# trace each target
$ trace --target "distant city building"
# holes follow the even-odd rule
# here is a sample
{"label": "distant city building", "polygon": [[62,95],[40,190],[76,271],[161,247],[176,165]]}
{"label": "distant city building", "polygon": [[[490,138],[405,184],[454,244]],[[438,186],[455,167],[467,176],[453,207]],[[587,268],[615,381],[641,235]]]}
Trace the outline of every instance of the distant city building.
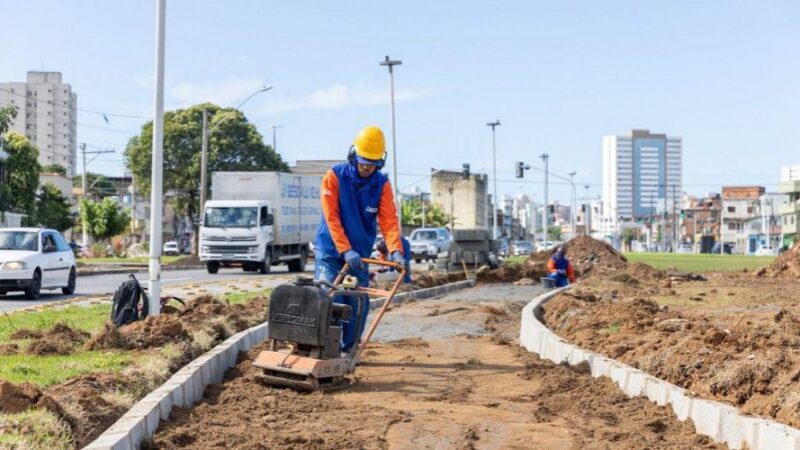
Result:
{"label": "distant city building", "polygon": [[765,193],[765,188],[761,186],[722,186],[721,242],[732,246],[732,253],[739,254],[749,254],[749,243],[750,230],[748,226],[750,219],[758,215],[758,208],[761,198]]}
{"label": "distant city building", "polygon": [[799,231],[800,223],[800,165],[794,165],[781,167],[781,175],[779,187],[779,192],[785,195],[784,201],[779,210],[781,218],[783,246],[790,247],[799,240],[800,235]]}
{"label": "distant city building", "polygon": [[[438,170],[431,173],[431,202],[438,204],[447,215],[453,217],[453,229],[488,229],[487,194],[488,176],[484,174],[472,174],[466,179],[461,171],[454,171]],[[497,222],[502,223],[500,218]]]}
{"label": "distant city building", "polygon": [[622,226],[644,220],[665,219],[665,213],[671,216],[671,220],[663,220],[666,233],[662,233],[665,245],[670,245],[672,240],[672,224],[682,193],[682,139],[661,134],[655,134],[647,130],[632,130],[625,135],[611,135],[603,137],[603,214],[602,223],[608,239],[616,242]]}
{"label": "distant city building", "polygon": [[64,167],[67,172],[67,177],[71,177],[76,173],[77,153],[76,131],[77,121],[77,96],[72,90],[71,86],[62,82],[62,74],[58,72],[29,71],[26,82],[10,82],[0,83],[0,106],[16,106],[18,115],[11,123],[10,129],[26,136],[39,149],[39,163],[44,166],[54,164]]}

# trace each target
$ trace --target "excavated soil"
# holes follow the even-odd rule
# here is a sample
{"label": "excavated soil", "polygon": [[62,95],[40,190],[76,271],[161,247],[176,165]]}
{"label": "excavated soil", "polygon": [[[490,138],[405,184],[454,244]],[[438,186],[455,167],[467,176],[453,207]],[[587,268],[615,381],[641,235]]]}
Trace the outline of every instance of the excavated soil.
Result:
{"label": "excavated soil", "polygon": [[[108,322],[103,330],[92,337],[85,347],[90,350],[107,349],[144,349],[163,346],[169,343],[189,342],[193,331],[210,328],[216,339],[225,338],[234,333],[255,325],[266,320],[268,299],[264,298],[255,299],[244,304],[229,305],[210,296],[201,296],[187,302],[186,307],[172,308],[165,313],[158,316],[150,316],[143,320],[119,328]],[[212,319],[223,318],[223,320],[209,323]]]}
{"label": "excavated soil", "polygon": [[707,281],[687,281],[698,277],[667,274],[663,278],[635,279],[633,283],[624,283],[609,277],[587,280],[555,298],[544,307],[546,322],[557,334],[578,345],[607,355],[690,390],[700,397],[719,400],[740,408],[745,412],[777,420],[795,427],[800,426],[800,397],[795,384],[800,377],[800,307],[796,299],[800,281],[785,279],[779,283],[767,278],[756,278],[744,273],[710,274]]}
{"label": "excavated soil", "polygon": [[26,333],[26,335],[39,335],[29,346],[27,350],[30,353],[42,356],[49,355],[67,355],[72,354],[77,347],[89,339],[90,334],[79,330],[74,330],[65,324],[57,323],[44,332],[34,333]]}
{"label": "excavated soil", "polygon": [[800,242],[777,258],[768,266],[755,272],[755,275],[759,277],[778,278],[787,278],[800,279]]}
{"label": "excavated soil", "polygon": [[[209,386],[202,402],[190,409],[174,409],[170,421],[162,423],[156,435],[144,448],[328,449],[351,448],[375,449],[474,448],[576,448],[587,449],[628,448],[722,448],[695,434],[691,422],[677,422],[669,409],[658,407],[643,398],[628,399],[609,379],[593,380],[586,367],[558,366],[540,359],[515,345],[522,302],[539,291],[534,287],[488,286],[461,292],[436,301],[407,302],[392,308],[376,334],[382,341],[371,345],[347,388],[333,392],[304,394],[265,385],[251,364],[260,347],[242,355],[236,368],[229,371],[223,384]],[[498,295],[517,300],[497,301]]]}

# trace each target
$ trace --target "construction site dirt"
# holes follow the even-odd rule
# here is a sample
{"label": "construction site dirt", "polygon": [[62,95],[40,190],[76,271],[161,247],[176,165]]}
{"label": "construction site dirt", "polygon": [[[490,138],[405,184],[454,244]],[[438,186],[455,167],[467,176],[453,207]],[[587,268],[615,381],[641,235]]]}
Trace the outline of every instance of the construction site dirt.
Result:
{"label": "construction site dirt", "polygon": [[800,426],[800,397],[796,388],[800,373],[800,305],[796,304],[800,281],[796,278],[784,278],[778,283],[772,277],[786,274],[786,267],[800,267],[791,258],[782,258],[766,270],[749,273],[708,273],[703,277],[670,274],[644,266],[638,269],[632,266],[608,276],[584,280],[572,289],[558,296],[545,306],[545,319],[549,327],[562,337],[579,346],[604,354],[689,390],[699,397],[725,402],[747,413],[776,420],[795,427]]}
{"label": "construction site dirt", "polygon": [[144,448],[221,448],[252,449],[273,448],[322,449],[363,448],[367,449],[480,448],[724,448],[695,433],[692,421],[678,422],[670,409],[656,406],[643,398],[629,398],[608,379],[593,379],[585,366],[572,367],[544,361],[517,346],[521,306],[541,292],[539,286],[487,285],[431,300],[411,301],[391,307],[376,334],[377,341],[370,345],[349,384],[339,390],[306,394],[268,386],[260,381],[260,371],[250,364],[263,346],[240,356],[239,364],[228,372],[222,384],[210,384],[201,403],[190,409],[174,408],[170,420],[161,424],[155,438],[145,443]]}

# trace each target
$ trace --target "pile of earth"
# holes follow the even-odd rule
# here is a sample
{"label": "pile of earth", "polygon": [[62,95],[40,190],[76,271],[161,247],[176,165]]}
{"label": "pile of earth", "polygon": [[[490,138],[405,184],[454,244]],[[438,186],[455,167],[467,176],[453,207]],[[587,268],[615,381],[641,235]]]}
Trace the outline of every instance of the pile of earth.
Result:
{"label": "pile of earth", "polygon": [[[608,356],[689,390],[700,397],[731,403],[747,413],[774,419],[795,427],[800,426],[800,399],[795,392],[800,370],[800,308],[795,306],[780,308],[770,316],[767,309],[759,315],[740,312],[741,318],[722,326],[718,319],[704,315],[689,315],[655,303],[648,289],[610,291],[594,280],[590,284],[560,294],[544,306],[544,319],[548,327],[573,344]],[[707,292],[699,292],[694,300],[701,302]]]}
{"label": "pile of earth", "polygon": [[211,336],[212,340],[220,340],[266,320],[268,300],[264,298],[254,299],[246,303],[232,305],[207,295],[197,297],[187,302],[185,307],[165,309],[165,313],[158,316],[149,316],[143,320],[119,328],[110,322],[106,323],[105,327],[88,341],[85,347],[90,350],[107,349],[144,349],[158,347],[171,343],[189,342],[193,340],[193,334],[201,331]]}
{"label": "pile of earth", "polygon": [[777,258],[767,267],[759,269],[754,273],[757,277],[780,278],[800,278],[800,241],[789,250],[785,252]]}
{"label": "pile of earth", "polygon": [[[627,266],[627,259],[609,244],[603,241],[586,236],[580,236],[572,239],[563,245],[568,258],[573,265],[577,276],[584,277],[594,274],[603,274],[623,269]],[[547,262],[556,250],[552,249],[534,253],[525,261],[525,265],[536,266],[542,265],[546,267]]]}
{"label": "pile of earth", "polygon": [[[27,352],[33,354],[42,356],[51,355],[68,355],[73,353],[76,348],[88,340],[90,336],[89,333],[79,330],[75,330],[63,323],[56,323],[50,328],[44,331],[22,328],[11,333],[10,338],[18,340],[23,339],[31,339],[32,341],[27,348]],[[2,344],[0,347],[0,354],[5,355],[13,355],[19,353],[19,348],[18,344]]]}

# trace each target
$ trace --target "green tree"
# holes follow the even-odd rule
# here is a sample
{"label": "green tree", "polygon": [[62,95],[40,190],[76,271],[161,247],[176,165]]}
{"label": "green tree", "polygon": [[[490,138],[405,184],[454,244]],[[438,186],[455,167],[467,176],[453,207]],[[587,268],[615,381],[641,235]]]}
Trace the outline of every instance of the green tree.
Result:
{"label": "green tree", "polygon": [[552,227],[548,227],[548,238],[549,240],[556,241],[561,240],[562,236],[561,227],[557,226],[550,226]]}
{"label": "green tree", "polygon": [[[264,144],[262,136],[240,111],[230,108],[224,108],[208,103],[164,113],[164,156],[163,183],[164,191],[176,192],[176,209],[179,214],[193,218],[200,211],[199,192],[202,128],[202,110],[209,111],[209,138],[208,171],[262,171],[266,170],[287,171],[289,167],[272,148]],[[151,181],[152,141],[152,121],[142,126],[141,134],[130,139],[125,151],[128,167],[135,177],[137,191],[148,195]]]}
{"label": "green tree", "polygon": [[[87,181],[87,190],[89,194],[93,194],[98,198],[104,198],[108,196],[116,194],[116,189],[111,180],[104,176],[103,175],[87,171],[86,175]],[[82,187],[82,175],[76,175],[72,177],[73,187]]]}
{"label": "green tree", "polygon": [[39,151],[25,136],[14,132],[8,132],[6,136],[7,142],[4,146],[5,151],[9,154],[5,169],[5,181],[0,188],[0,210],[4,211],[8,210],[29,215],[34,214],[36,195],[39,185],[39,175],[41,167],[38,161]]}
{"label": "green tree", "polygon": [[37,225],[58,230],[62,232],[72,227],[74,223],[74,217],[70,210],[70,205],[66,197],[64,197],[59,189],[51,183],[45,183],[41,188],[36,200],[36,206],[34,214],[28,218],[27,222],[33,225]]}
{"label": "green tree", "polygon": [[[401,219],[404,225],[422,226],[422,204],[420,199],[403,200],[401,207]],[[433,227],[449,226],[451,218],[447,215],[439,204],[425,202],[425,225]]]}
{"label": "green tree", "polygon": [[8,129],[12,120],[16,117],[17,113],[17,108],[13,106],[6,107],[0,107],[0,143],[2,143],[3,134],[4,135]]}
{"label": "green tree", "polygon": [[80,199],[80,213],[81,225],[86,227],[87,233],[94,238],[98,240],[107,240],[124,232],[128,225],[130,220],[128,212],[120,207],[116,202],[109,198],[106,198],[97,202],[83,198]]}
{"label": "green tree", "polygon": [[41,173],[54,173],[58,174],[62,176],[66,176],[67,172],[66,173],[66,168],[60,165],[56,164],[48,164],[50,165],[46,165],[41,168]]}

